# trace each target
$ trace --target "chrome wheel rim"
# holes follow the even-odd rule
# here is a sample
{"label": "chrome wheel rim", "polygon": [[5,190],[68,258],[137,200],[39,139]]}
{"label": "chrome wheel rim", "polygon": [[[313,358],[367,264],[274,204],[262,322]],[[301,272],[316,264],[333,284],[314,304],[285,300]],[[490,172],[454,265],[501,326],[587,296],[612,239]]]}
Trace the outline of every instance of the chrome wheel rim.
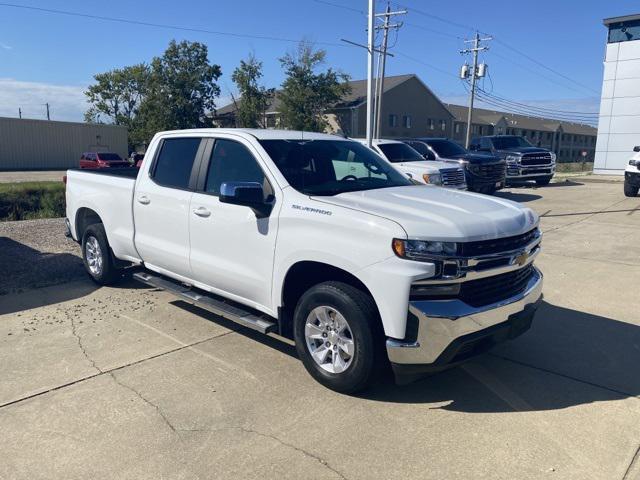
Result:
{"label": "chrome wheel rim", "polygon": [[85,254],[89,270],[93,275],[98,276],[102,273],[103,261],[102,252],[98,241],[95,237],[91,236],[87,238],[85,246]]}
{"label": "chrome wheel rim", "polygon": [[313,309],[309,314],[306,320],[304,333],[307,347],[314,361],[324,370],[331,373],[338,374],[347,370],[353,361],[355,348],[352,331],[344,316],[334,308],[327,306],[320,306]]}

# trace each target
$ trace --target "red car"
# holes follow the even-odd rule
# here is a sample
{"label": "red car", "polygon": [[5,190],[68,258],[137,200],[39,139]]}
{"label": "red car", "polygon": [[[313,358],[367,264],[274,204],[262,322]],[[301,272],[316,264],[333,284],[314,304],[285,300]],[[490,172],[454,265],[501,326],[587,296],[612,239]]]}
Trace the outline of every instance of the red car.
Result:
{"label": "red car", "polygon": [[132,165],[127,161],[122,159],[117,153],[101,152],[86,152],[82,154],[79,165],[81,169],[94,169],[118,167],[129,167]]}

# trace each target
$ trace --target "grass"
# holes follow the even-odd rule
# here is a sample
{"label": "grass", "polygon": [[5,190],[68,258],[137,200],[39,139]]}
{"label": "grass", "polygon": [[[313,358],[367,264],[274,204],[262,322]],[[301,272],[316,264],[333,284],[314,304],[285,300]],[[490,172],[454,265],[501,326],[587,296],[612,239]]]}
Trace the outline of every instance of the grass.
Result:
{"label": "grass", "polygon": [[557,163],[556,167],[556,171],[559,173],[584,172],[592,172],[594,164],[593,162],[570,162],[564,163]]}
{"label": "grass", "polygon": [[65,215],[65,185],[60,181],[43,182],[5,183],[0,183],[0,221],[7,221],[61,217]]}

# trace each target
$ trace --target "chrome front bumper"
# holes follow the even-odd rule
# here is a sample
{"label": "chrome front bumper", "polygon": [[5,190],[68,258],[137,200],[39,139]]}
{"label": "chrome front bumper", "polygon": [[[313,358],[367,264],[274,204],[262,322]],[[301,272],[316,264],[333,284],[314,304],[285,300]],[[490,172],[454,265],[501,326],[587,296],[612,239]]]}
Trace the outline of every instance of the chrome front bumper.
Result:
{"label": "chrome front bumper", "polygon": [[476,308],[468,305],[460,300],[412,301],[409,305],[409,314],[417,324],[417,332],[411,340],[387,339],[386,346],[389,359],[394,366],[432,366],[437,370],[463,359],[463,352],[471,351],[477,345],[487,346],[508,338],[513,338],[528,329],[532,317],[542,298],[543,274],[534,267],[534,271],[524,291],[514,296],[496,303]]}

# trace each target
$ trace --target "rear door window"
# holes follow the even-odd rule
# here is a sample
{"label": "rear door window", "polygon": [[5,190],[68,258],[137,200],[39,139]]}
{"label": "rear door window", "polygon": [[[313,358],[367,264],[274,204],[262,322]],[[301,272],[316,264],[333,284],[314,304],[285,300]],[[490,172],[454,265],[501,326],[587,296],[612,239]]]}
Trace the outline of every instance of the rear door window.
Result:
{"label": "rear door window", "polygon": [[164,140],[157,158],[155,164],[152,177],[156,183],[167,187],[183,189],[188,189],[190,184],[190,180],[194,163],[201,143],[201,138],[195,137],[190,137],[186,138],[169,138]]}

